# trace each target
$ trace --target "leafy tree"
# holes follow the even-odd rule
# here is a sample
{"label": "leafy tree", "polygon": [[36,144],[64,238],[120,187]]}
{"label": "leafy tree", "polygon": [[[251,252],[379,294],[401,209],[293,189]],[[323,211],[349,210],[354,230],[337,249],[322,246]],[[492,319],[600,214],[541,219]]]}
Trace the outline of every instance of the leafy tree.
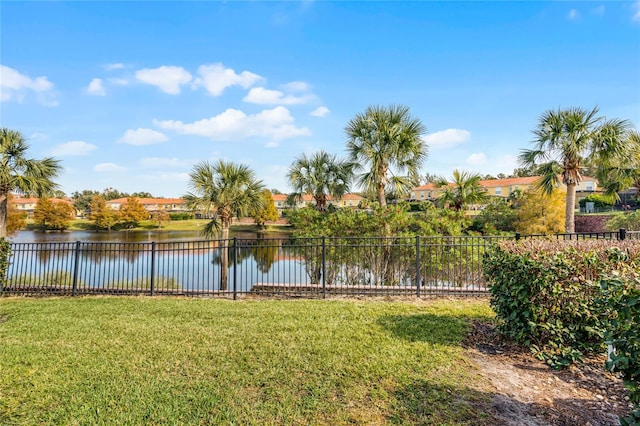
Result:
{"label": "leafy tree", "polygon": [[548,110],[541,117],[535,131],[534,149],[522,151],[519,162],[525,167],[535,167],[537,174],[542,175],[538,187],[550,195],[560,182],[566,185],[565,232],[574,233],[574,217],[576,201],[576,188],[582,179],[582,172],[585,166],[602,162],[607,164],[614,158],[619,158],[629,152],[625,143],[628,133],[629,125],[627,121],[615,119],[608,120],[598,115],[598,107],[588,110],[578,108]]}
{"label": "leafy tree", "polygon": [[[212,215],[212,219],[204,226],[203,233],[206,237],[211,237],[220,230],[223,241],[229,239],[229,230],[233,216],[242,217],[247,216],[249,212],[262,208],[264,203],[262,182],[256,179],[254,172],[246,166],[220,160],[213,164],[205,161],[197,164],[191,172],[189,184],[191,191],[185,198],[191,208],[205,212]],[[228,284],[228,250],[227,243],[223,242],[221,250],[221,275],[220,290],[227,290]]]}
{"label": "leafy tree", "polygon": [[621,228],[631,231],[640,231],[640,210],[637,210],[633,212],[616,213],[612,218],[607,221],[606,226],[610,231],[615,231]]}
{"label": "leafy tree", "polygon": [[26,225],[26,217],[25,213],[18,210],[15,205],[13,201],[13,195],[9,193],[8,198],[7,216],[6,225],[6,229],[7,235],[14,235],[18,230],[23,229]]}
{"label": "leafy tree", "polygon": [[539,188],[539,190],[527,191],[522,198],[521,205],[517,212],[517,220],[515,224],[516,231],[522,234],[542,234],[547,235],[561,233],[563,232],[563,224],[565,220],[564,199],[567,195],[562,191],[557,189],[548,194]]}
{"label": "leafy tree", "polygon": [[149,213],[139,201],[136,197],[128,197],[126,202],[121,205],[120,212],[120,220],[125,228],[133,228],[138,226],[139,222],[149,218]]}
{"label": "leafy tree", "polygon": [[34,221],[43,231],[48,230],[64,230],[68,228],[69,224],[75,215],[75,211],[72,205],[65,202],[55,202],[48,198],[40,198],[38,201],[34,210]]}
{"label": "leafy tree", "polygon": [[98,229],[105,229],[111,231],[114,226],[118,224],[119,220],[119,211],[107,207],[105,199],[100,194],[93,197],[91,204],[89,219],[94,222],[94,226]]}
{"label": "leafy tree", "polygon": [[120,192],[116,189],[109,187],[103,190],[101,194],[103,198],[107,201],[113,200],[116,199],[129,197],[129,194],[122,192],[123,193]]}
{"label": "leafy tree", "polygon": [[8,197],[10,192],[16,192],[26,194],[33,194],[41,196],[54,190],[56,186],[53,179],[58,176],[62,169],[58,160],[49,157],[39,160],[25,157],[29,147],[21,133],[7,128],[1,128],[0,133],[0,239],[7,236]]}
{"label": "leafy tree", "polygon": [[472,228],[477,231],[490,235],[505,232],[511,233],[515,231],[515,223],[517,219],[517,212],[512,203],[499,197],[493,197],[483,209],[479,215],[474,218]]}
{"label": "leafy tree", "polygon": [[154,198],[152,194],[148,192],[135,192],[131,194],[131,197],[142,198]]}
{"label": "leafy tree", "polygon": [[533,166],[515,168],[512,173],[509,177],[514,178],[528,177],[532,177],[537,176],[537,168],[534,164]]}
{"label": "leafy tree", "polygon": [[295,196],[299,199],[305,194],[311,194],[315,200],[316,208],[321,211],[327,211],[328,197],[331,196],[338,199],[348,192],[352,178],[352,165],[349,163],[321,150],[309,156],[305,154],[295,160],[292,164],[287,175],[287,178],[294,191]]}
{"label": "leafy tree", "polygon": [[445,177],[440,177],[435,185],[441,192],[438,200],[442,207],[448,206],[456,211],[462,210],[470,204],[480,204],[486,202],[488,197],[485,191],[480,185],[480,181],[482,180],[482,176],[478,174],[465,171],[460,171],[456,169],[453,173],[453,181],[451,185]]}
{"label": "leafy tree", "polygon": [[387,192],[399,195],[403,195],[409,191],[419,179],[419,170],[422,163],[427,158],[427,146],[420,136],[426,132],[426,128],[421,120],[411,116],[407,106],[392,105],[387,108],[379,106],[369,106],[364,113],[360,113],[350,120],[345,129],[348,140],[347,147],[351,160],[355,165],[356,170],[364,171],[359,177],[358,182],[364,189],[375,191],[379,205],[384,208],[387,204],[386,197]]}
{"label": "leafy tree", "polygon": [[85,216],[89,214],[91,209],[91,204],[93,197],[101,194],[97,191],[89,190],[84,190],[81,192],[77,192],[77,191],[72,194],[73,203],[76,210],[80,212]]}
{"label": "leafy tree", "polygon": [[273,188],[270,190],[272,194],[277,195],[284,194],[281,191],[275,188]]}
{"label": "leafy tree", "polygon": [[152,216],[153,221],[157,223],[159,228],[162,228],[164,224],[170,221],[171,219],[170,215],[165,211],[163,210],[158,210],[153,212],[151,216]]}
{"label": "leafy tree", "polygon": [[279,215],[274,203],[272,195],[270,191],[265,189],[262,193],[264,200],[264,205],[262,208],[255,210],[252,214],[252,216],[256,224],[257,224],[264,229],[266,221],[278,221]]}

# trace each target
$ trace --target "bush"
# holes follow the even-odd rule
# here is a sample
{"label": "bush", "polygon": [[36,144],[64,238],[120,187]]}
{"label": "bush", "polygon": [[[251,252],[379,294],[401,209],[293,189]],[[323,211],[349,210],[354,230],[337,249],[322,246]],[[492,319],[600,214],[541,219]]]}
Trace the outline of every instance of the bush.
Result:
{"label": "bush", "polygon": [[9,259],[11,255],[11,244],[9,240],[0,237],[0,289],[7,284],[7,274],[9,263]]}
{"label": "bush", "polygon": [[610,210],[615,203],[615,199],[611,197],[605,196],[601,194],[591,194],[586,197],[580,200],[579,201],[579,208],[585,208],[587,202],[593,202],[594,206],[597,211]]}
{"label": "bush", "polygon": [[615,214],[606,224],[607,229],[612,230],[617,230],[623,228],[632,231],[640,231],[640,210],[637,210],[633,212],[619,213]]}
{"label": "bush", "polygon": [[630,401],[635,405],[635,409],[629,418],[620,419],[622,425],[640,424],[640,280],[637,276],[633,278],[624,278],[618,275],[610,275],[601,280],[600,284],[603,292],[600,302],[606,310],[605,333],[605,340],[614,346],[615,351],[605,365],[609,370],[622,373],[625,385],[630,392]]}
{"label": "bush", "polygon": [[640,245],[627,241],[616,242],[616,247],[609,241],[572,241],[525,240],[518,242],[503,242],[487,252],[483,260],[484,273],[489,283],[492,306],[498,317],[500,331],[518,343],[530,347],[537,356],[556,368],[565,366],[582,358],[586,353],[603,350],[605,319],[602,305],[595,302],[601,297],[601,290],[597,282],[602,275],[618,269],[627,276],[640,267]]}
{"label": "bush", "polygon": [[189,220],[194,218],[194,214],[192,213],[170,213],[169,216],[172,221],[185,220]]}

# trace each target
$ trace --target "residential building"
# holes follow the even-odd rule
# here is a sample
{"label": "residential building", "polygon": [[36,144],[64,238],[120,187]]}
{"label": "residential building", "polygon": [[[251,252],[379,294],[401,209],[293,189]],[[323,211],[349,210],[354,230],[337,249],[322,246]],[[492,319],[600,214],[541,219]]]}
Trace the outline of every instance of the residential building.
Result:
{"label": "residential building", "polygon": [[[189,210],[185,199],[179,198],[140,198],[136,197],[136,199],[148,212],[165,211],[168,213],[179,213],[188,212]],[[120,198],[106,201],[107,207],[115,210],[119,210],[123,204],[127,203],[127,198]]]}
{"label": "residential building", "polygon": [[[11,202],[16,208],[19,212],[23,212],[27,218],[32,218],[35,209],[39,199],[32,197],[23,197],[19,195],[14,194]],[[64,203],[69,205],[73,207],[73,203],[70,199],[50,198],[48,199],[53,203]],[[74,209],[77,217],[80,214]]]}
{"label": "residential building", "polygon": [[[297,199],[294,206],[290,206],[287,204],[288,194],[273,194],[272,196],[277,210],[281,214],[285,209],[293,207],[294,208],[301,208],[311,204],[315,204],[315,201],[312,195],[308,194],[304,194],[301,199]],[[338,208],[350,208],[354,209],[358,208],[360,201],[364,198],[356,194],[349,193],[336,200],[329,196],[328,199],[328,204]]]}
{"label": "residential building", "polygon": [[[529,177],[485,180],[480,181],[480,186],[485,189],[488,195],[498,197],[507,198],[517,190],[524,192],[534,188],[540,176]],[[439,198],[441,191],[434,184],[430,183],[414,188],[411,193],[408,201],[434,201]],[[577,201],[593,193],[598,192],[597,180],[594,177],[584,176],[577,187],[576,196]],[[454,186],[451,182],[449,186]]]}

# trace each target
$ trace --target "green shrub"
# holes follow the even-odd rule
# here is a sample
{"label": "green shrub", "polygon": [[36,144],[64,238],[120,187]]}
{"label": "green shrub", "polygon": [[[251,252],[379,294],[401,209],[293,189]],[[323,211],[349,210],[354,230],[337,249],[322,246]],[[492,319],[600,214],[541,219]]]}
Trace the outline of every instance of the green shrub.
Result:
{"label": "green shrub", "polygon": [[579,207],[584,208],[587,202],[594,202],[594,207],[598,210],[609,209],[615,204],[615,200],[613,197],[607,196],[600,194],[591,194],[586,197],[580,200],[579,201]]}
{"label": "green shrub", "polygon": [[609,230],[615,231],[621,228],[631,231],[640,231],[640,210],[637,210],[633,212],[623,212],[615,214],[611,219],[607,221],[606,226]]}
{"label": "green shrub", "polygon": [[483,260],[484,274],[489,283],[491,295],[491,304],[498,317],[500,330],[515,341],[531,348],[536,355],[555,367],[562,367],[581,359],[585,353],[603,350],[605,325],[602,305],[595,303],[602,293],[597,278],[614,270],[621,270],[625,274],[640,267],[640,245],[627,241],[616,242],[606,241],[571,241],[526,240],[518,242],[506,241],[487,251]]}
{"label": "green shrub", "polygon": [[169,216],[172,221],[185,220],[189,220],[194,218],[194,214],[192,213],[169,213]]}
{"label": "green shrub", "polygon": [[632,278],[625,278],[618,275],[610,275],[599,281],[603,292],[600,302],[605,307],[605,340],[614,347],[615,351],[605,365],[609,370],[622,373],[625,385],[630,393],[630,400],[635,406],[634,411],[629,418],[621,419],[621,425],[640,424],[640,280],[637,276]]}
{"label": "green shrub", "polygon": [[0,290],[6,284],[7,272],[9,264],[9,259],[11,255],[11,244],[9,240],[0,237]]}

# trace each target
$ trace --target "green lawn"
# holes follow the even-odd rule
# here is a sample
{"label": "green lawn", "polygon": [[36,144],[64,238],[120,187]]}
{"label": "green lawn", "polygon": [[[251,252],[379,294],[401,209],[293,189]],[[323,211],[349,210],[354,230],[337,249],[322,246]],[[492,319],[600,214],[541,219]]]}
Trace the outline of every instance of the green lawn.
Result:
{"label": "green lawn", "polygon": [[488,396],[469,387],[480,380],[464,356],[460,343],[472,319],[492,317],[488,303],[482,301],[386,302],[379,301],[225,300],[199,299],[106,297],[96,298],[0,299],[0,425],[64,424],[332,424],[461,424],[484,425],[493,423],[476,404],[486,402]]}

